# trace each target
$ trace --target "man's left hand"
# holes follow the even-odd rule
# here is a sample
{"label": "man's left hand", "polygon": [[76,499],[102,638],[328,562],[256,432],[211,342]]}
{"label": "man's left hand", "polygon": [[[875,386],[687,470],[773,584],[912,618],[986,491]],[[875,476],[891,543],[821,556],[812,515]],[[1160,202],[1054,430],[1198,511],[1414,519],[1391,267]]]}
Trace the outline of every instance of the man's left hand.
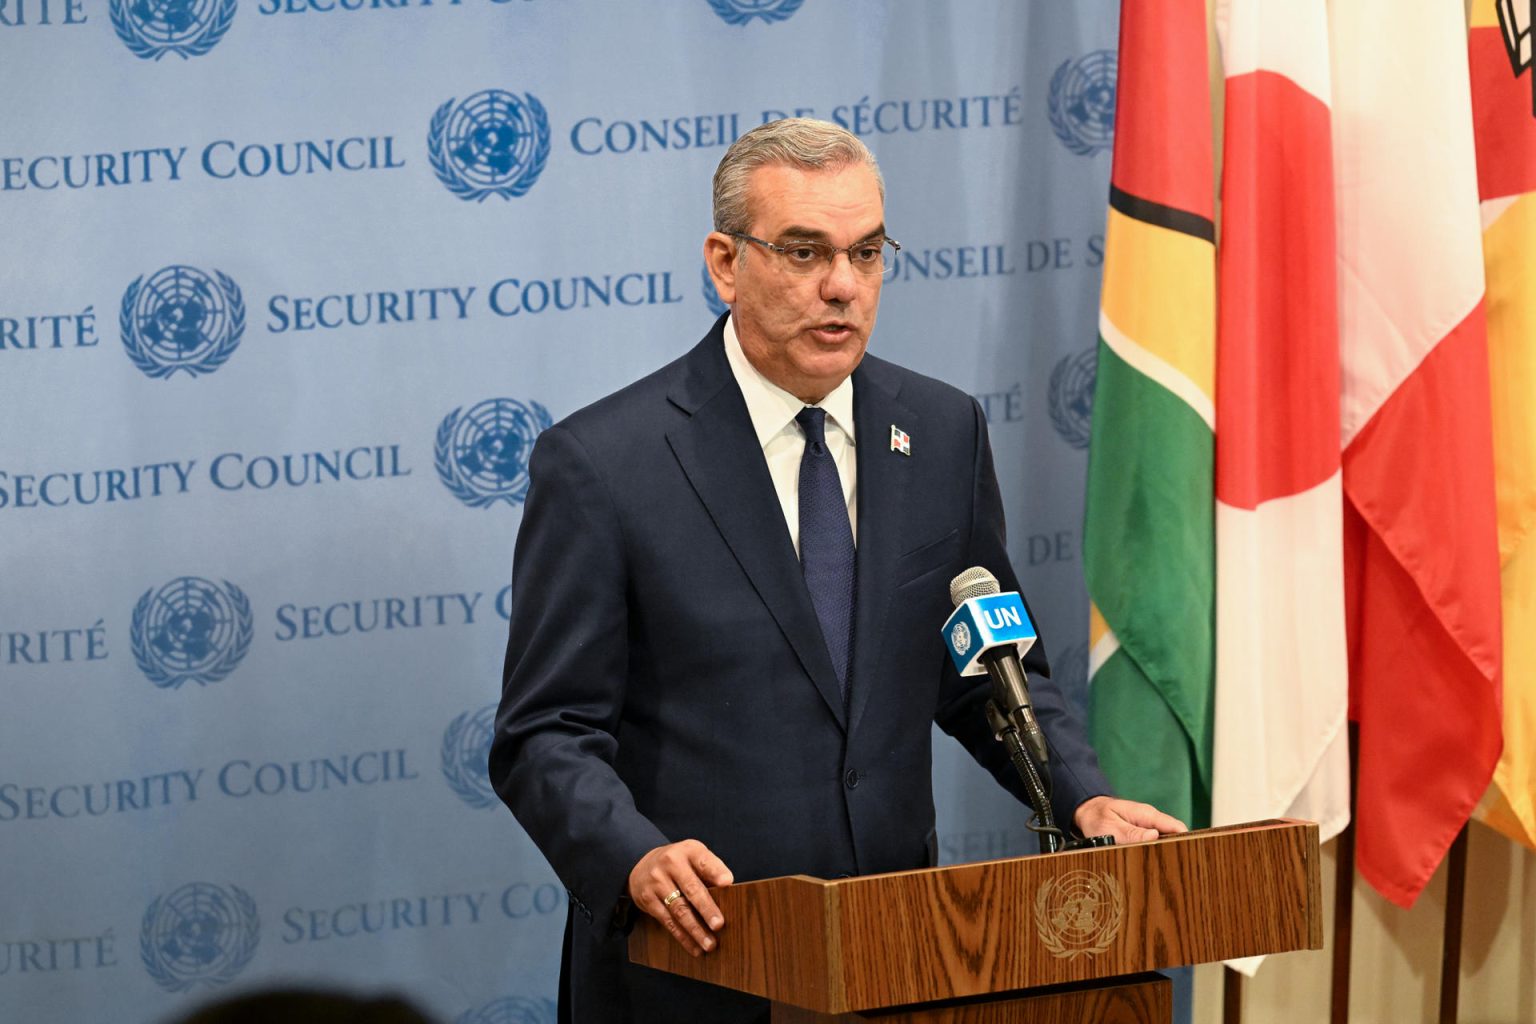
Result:
{"label": "man's left hand", "polygon": [[1074,824],[1083,836],[1111,835],[1117,844],[1143,842],[1156,839],[1161,835],[1187,832],[1188,828],[1184,823],[1148,804],[1102,795],[1091,798],[1079,805],[1074,815]]}

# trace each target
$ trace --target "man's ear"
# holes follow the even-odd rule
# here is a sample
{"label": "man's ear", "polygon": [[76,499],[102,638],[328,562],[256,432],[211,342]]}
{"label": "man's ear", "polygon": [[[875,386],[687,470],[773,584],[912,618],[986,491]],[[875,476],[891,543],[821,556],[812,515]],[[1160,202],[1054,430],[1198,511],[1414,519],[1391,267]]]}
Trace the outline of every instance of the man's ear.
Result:
{"label": "man's ear", "polygon": [[706,238],[703,252],[705,263],[719,297],[728,306],[734,304],[736,292],[735,287],[735,278],[737,269],[736,242],[729,236],[720,232],[711,232]]}

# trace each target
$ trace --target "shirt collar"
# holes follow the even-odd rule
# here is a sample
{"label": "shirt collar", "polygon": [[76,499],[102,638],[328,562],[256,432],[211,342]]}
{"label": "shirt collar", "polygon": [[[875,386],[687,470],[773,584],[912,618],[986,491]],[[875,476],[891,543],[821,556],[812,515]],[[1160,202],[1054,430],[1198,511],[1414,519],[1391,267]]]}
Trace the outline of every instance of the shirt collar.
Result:
{"label": "shirt collar", "polygon": [[[752,365],[745,355],[735,331],[733,319],[728,318],[723,329],[725,351],[730,367],[744,398],[755,433],[762,447],[792,423],[806,403],[773,383]],[[853,416],[853,389],[851,376],[845,379],[817,405],[825,410],[829,419],[847,435],[850,443],[856,443]]]}

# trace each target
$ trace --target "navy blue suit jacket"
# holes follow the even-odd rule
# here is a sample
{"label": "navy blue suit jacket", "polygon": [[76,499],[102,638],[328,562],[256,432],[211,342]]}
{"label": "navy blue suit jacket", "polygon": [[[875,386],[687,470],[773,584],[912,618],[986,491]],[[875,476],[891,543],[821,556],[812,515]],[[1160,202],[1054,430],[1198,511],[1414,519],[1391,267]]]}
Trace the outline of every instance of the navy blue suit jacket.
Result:
{"label": "navy blue suit jacket", "polygon": [[[1006,554],[1002,509],[983,417],[975,402],[954,388],[867,355],[853,375],[858,477],[858,544],[851,691],[846,710],[763,456],[723,350],[722,318],[699,345],[681,359],[541,433],[530,460],[531,485],[517,542],[510,634],[490,765],[493,784],[572,894],[560,993],[562,1018],[581,1022],[746,1020],[765,1013],[763,1005],[627,964],[622,917],[629,871],[650,849],[687,838],[699,839],[727,863],[738,881],[795,873],[832,877],[924,867],[937,861],[931,773],[931,722],[960,740],[1007,788],[1021,790],[984,716],[986,680],[961,679],[950,665],[938,631],[951,610],[948,581],[972,564],[989,567],[1007,591],[1020,589]],[[1058,759],[1053,804],[1063,823],[1084,798],[1109,791],[1080,726],[1053,685],[1039,680],[1033,697]],[[888,450],[892,424],[911,435],[911,456]],[[1037,672],[1047,668],[1039,643],[1026,661]]]}

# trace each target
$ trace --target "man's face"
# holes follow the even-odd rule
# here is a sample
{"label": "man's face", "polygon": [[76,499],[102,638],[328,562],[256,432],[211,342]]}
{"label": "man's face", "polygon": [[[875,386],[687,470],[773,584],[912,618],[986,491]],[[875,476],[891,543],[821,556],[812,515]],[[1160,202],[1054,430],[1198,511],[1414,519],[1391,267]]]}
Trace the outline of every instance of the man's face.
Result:
{"label": "man's face", "polygon": [[[854,271],[843,253],[803,277],[791,272],[780,255],[716,232],[706,240],[705,257],[722,300],[731,306],[735,330],[748,360],[773,383],[808,403],[821,400],[855,369],[862,357],[875,324],[882,277]],[[840,248],[884,233],[883,206],[876,177],[869,167],[859,164],[813,172],[790,166],[761,166],[749,176],[752,224],[746,233],[776,244],[797,240],[823,241]],[[740,262],[733,257],[737,244],[750,249]]]}

